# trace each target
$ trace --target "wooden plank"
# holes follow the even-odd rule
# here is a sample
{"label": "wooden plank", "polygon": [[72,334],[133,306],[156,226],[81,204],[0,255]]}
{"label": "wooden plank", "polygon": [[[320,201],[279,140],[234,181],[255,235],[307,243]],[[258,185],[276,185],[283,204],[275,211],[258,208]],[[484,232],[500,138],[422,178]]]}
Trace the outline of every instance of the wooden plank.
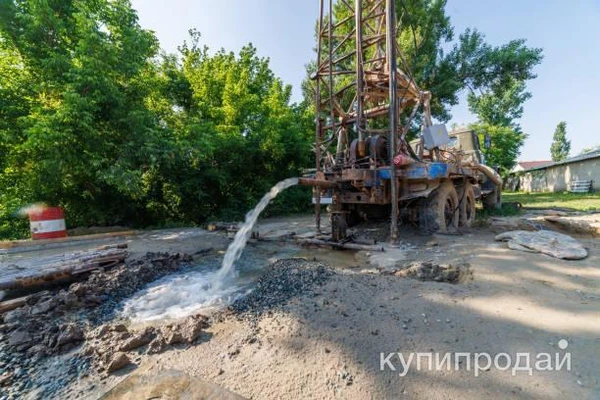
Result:
{"label": "wooden plank", "polygon": [[5,272],[0,279],[0,290],[9,290],[36,287],[62,279],[70,278],[76,275],[98,269],[111,267],[123,262],[128,254],[125,244],[107,246],[103,249],[96,249],[92,251],[60,255],[46,260],[40,260],[40,266],[18,269],[14,271]]}
{"label": "wooden plank", "polygon": [[[27,248],[26,247],[58,244],[85,241],[97,240],[109,238],[134,236],[138,234],[138,231],[131,230],[129,231],[111,232],[98,234],[86,235],[52,239],[32,240],[2,241],[0,241],[0,249]],[[47,247],[51,249],[51,246]]]}
{"label": "wooden plank", "polygon": [[25,305],[27,301],[30,296],[24,296],[26,297],[22,297],[2,302],[0,302],[0,314],[10,311],[23,306]]}
{"label": "wooden plank", "polygon": [[370,251],[376,251],[383,252],[385,251],[382,246],[372,245],[368,245],[352,243],[340,243],[336,242],[317,239],[303,239],[297,241],[302,245],[310,245],[327,247],[331,247],[339,249],[361,250]]}

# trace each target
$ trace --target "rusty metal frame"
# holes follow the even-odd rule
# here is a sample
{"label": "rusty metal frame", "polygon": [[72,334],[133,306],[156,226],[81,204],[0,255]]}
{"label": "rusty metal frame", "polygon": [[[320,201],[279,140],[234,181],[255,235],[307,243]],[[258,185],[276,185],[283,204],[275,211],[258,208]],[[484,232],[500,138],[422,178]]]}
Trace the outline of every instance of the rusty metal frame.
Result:
{"label": "rusty metal frame", "polygon": [[[316,70],[313,76],[315,88],[316,133],[315,134],[317,179],[323,179],[324,175],[355,167],[349,165],[349,160],[356,160],[355,156],[350,157],[349,132],[354,132],[358,139],[358,153],[365,154],[364,139],[369,136],[383,134],[388,138],[389,154],[387,165],[393,165],[393,158],[397,153],[408,149],[405,136],[418,108],[423,106],[425,114],[429,113],[429,94],[420,90],[411,75],[397,67],[398,61],[407,69],[406,63],[397,39],[400,30],[394,0],[321,0],[317,33],[317,51]],[[390,168],[392,213],[391,232],[392,241],[397,238],[398,194],[395,168]],[[316,228],[320,232],[320,188],[316,186]],[[411,112],[403,127],[400,123],[400,115],[408,106]],[[422,122],[427,125],[431,124],[431,118],[427,115]],[[376,168],[380,160],[370,162],[370,169]],[[349,14],[339,20],[334,17],[342,12]],[[387,129],[382,129],[382,122],[387,118]],[[324,142],[325,137],[331,138]]]}

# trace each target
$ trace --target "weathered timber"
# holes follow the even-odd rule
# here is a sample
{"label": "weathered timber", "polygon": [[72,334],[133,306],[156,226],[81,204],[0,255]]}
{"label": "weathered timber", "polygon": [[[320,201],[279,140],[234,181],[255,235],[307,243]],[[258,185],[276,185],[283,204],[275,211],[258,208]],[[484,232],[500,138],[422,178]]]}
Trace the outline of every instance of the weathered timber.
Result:
{"label": "weathered timber", "polygon": [[381,246],[360,244],[354,243],[342,243],[331,241],[316,239],[303,239],[298,241],[301,245],[306,246],[316,246],[331,247],[339,249],[359,250],[370,251],[376,251],[385,252],[384,248]]}
{"label": "weathered timber", "polygon": [[23,296],[25,297],[21,297],[1,302],[0,303],[0,314],[2,314],[20,307],[25,305],[29,296]]}
{"label": "weathered timber", "polygon": [[79,274],[89,272],[98,269],[108,268],[116,265],[124,261],[128,254],[125,244],[111,245],[100,248],[88,251],[67,254],[64,254],[47,259],[40,259],[36,265],[30,265],[25,267],[17,265],[10,265],[2,266],[0,278],[0,290],[8,290],[32,288],[41,286],[59,280],[72,278]]}

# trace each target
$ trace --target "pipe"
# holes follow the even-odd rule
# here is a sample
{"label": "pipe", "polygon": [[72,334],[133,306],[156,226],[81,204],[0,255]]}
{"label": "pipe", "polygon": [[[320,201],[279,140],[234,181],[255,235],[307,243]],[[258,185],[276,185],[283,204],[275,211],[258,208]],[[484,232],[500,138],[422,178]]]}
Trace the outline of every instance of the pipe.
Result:
{"label": "pipe", "polygon": [[481,172],[487,177],[496,185],[500,187],[504,186],[503,185],[503,181],[500,175],[493,169],[488,166],[477,163],[474,163],[469,166]]}
{"label": "pipe", "polygon": [[298,183],[299,185],[304,186],[312,186],[322,188],[334,188],[338,187],[338,184],[334,182],[325,180],[308,178],[299,178]]}
{"label": "pipe", "polygon": [[363,124],[363,103],[364,95],[363,97],[364,88],[363,82],[364,78],[363,67],[363,49],[362,45],[363,39],[362,22],[362,4],[363,0],[355,0],[355,12],[356,46],[356,79],[357,101],[357,109],[356,107],[357,118],[356,125],[358,134],[359,152],[364,149]]}
{"label": "pipe", "polygon": [[[315,113],[316,117],[315,140],[315,145],[316,169],[317,173],[321,171],[321,138],[322,132],[321,113],[321,109],[320,105],[321,99],[320,87],[321,83],[320,77],[321,57],[323,34],[324,2],[326,0],[320,0],[320,9],[318,25],[317,54],[316,86],[315,91]],[[319,234],[321,230],[321,192],[317,188],[315,195],[315,228],[316,234]]]}
{"label": "pipe", "polygon": [[369,245],[353,243],[342,243],[317,239],[301,239],[297,242],[304,246],[312,246],[310,245],[319,246],[328,246],[339,249],[361,250],[364,251],[374,251],[385,252],[384,246],[374,245]]}
{"label": "pipe", "polygon": [[391,219],[390,234],[392,243],[396,243],[398,236],[398,227],[397,223],[398,215],[398,190],[396,178],[396,169],[393,160],[396,155],[396,144],[398,129],[398,115],[397,78],[396,39],[396,25],[395,0],[387,0],[386,4],[387,52],[387,66],[389,70],[389,103],[390,101],[389,114],[390,129],[389,138],[389,158],[391,185]]}

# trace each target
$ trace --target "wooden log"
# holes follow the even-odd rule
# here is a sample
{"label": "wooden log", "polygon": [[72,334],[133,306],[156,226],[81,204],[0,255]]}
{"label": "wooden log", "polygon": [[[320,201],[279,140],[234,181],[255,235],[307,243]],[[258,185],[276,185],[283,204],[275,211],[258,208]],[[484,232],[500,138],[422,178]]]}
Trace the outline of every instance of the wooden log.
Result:
{"label": "wooden log", "polygon": [[25,305],[27,301],[30,296],[24,296],[26,297],[22,297],[5,301],[1,302],[0,303],[0,314],[3,314],[7,312],[23,306]]}
{"label": "wooden log", "polygon": [[96,249],[98,250],[119,249],[126,249],[128,248],[128,244],[126,243],[120,243],[116,244],[113,244],[101,246]]}
{"label": "wooden log", "polygon": [[0,315],[4,313],[26,305],[29,300],[34,296],[46,295],[50,293],[47,291],[43,291],[33,294],[24,296],[17,298],[11,299],[0,303]]}
{"label": "wooden log", "polygon": [[29,268],[0,278],[0,290],[10,290],[28,288],[39,286],[59,280],[73,277],[77,275],[95,270],[114,266],[124,261],[128,254],[127,250],[118,247],[105,250],[95,250],[91,252],[80,254],[62,255],[67,260],[62,260],[45,264],[35,268]]}
{"label": "wooden log", "polygon": [[62,238],[35,240],[1,241],[0,242],[0,250],[7,250],[11,249],[15,250],[20,249],[24,252],[36,249],[48,249],[73,245],[100,240],[114,238],[123,238],[137,235],[139,231],[118,231],[120,232],[115,232],[77,236],[73,236]]}
{"label": "wooden log", "polygon": [[317,246],[324,246],[331,247],[339,249],[360,250],[369,251],[376,251],[383,252],[385,251],[382,246],[370,245],[359,244],[353,243],[340,243],[336,242],[317,239],[304,239],[298,241],[302,245],[308,246],[312,245]]}
{"label": "wooden log", "polygon": [[358,239],[354,238],[353,237],[352,242],[356,244],[373,246],[377,244],[376,240],[372,239]]}
{"label": "wooden log", "polygon": [[211,222],[206,225],[206,229],[211,232],[216,231],[237,231],[238,229],[238,225],[237,223],[217,222]]}

